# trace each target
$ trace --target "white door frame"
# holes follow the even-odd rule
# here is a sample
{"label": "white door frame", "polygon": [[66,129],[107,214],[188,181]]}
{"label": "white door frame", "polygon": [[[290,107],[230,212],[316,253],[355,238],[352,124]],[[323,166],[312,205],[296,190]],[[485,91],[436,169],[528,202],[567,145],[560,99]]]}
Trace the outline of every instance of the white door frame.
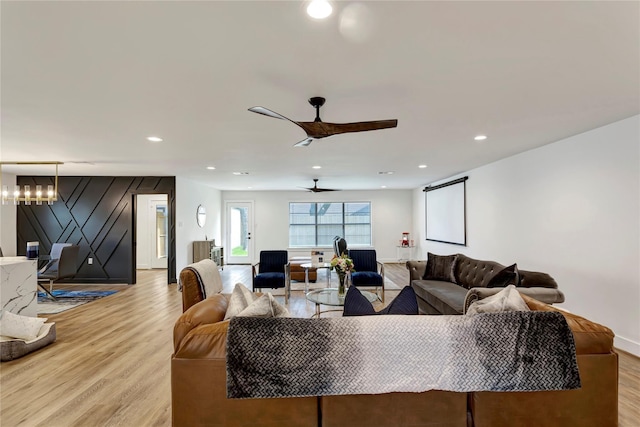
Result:
{"label": "white door frame", "polygon": [[[225,201],[225,243],[224,254],[225,264],[254,264],[255,260],[255,239],[253,231],[254,229],[254,204],[253,200],[238,200],[234,201]],[[248,252],[247,257],[232,257],[232,251],[230,219],[230,210],[235,207],[244,207],[248,208],[248,220],[247,229],[249,242],[248,243]]]}
{"label": "white door frame", "polygon": [[151,253],[151,268],[157,268],[166,269],[168,266],[168,258],[167,256],[160,258],[157,257],[157,246],[158,242],[157,229],[157,206],[164,206],[167,215],[165,220],[167,223],[167,235],[165,235],[165,245],[168,245],[168,199],[165,194],[163,198],[152,198],[150,201],[150,207],[149,211],[152,216],[153,221],[150,221],[151,228],[150,232],[152,252]]}
{"label": "white door frame", "polygon": [[157,268],[166,269],[168,266],[168,258],[158,259],[156,256],[157,251],[156,232],[156,205],[163,205],[167,207],[168,214],[168,194],[153,194],[141,193],[135,195],[136,199],[136,257],[136,269],[150,269]]}

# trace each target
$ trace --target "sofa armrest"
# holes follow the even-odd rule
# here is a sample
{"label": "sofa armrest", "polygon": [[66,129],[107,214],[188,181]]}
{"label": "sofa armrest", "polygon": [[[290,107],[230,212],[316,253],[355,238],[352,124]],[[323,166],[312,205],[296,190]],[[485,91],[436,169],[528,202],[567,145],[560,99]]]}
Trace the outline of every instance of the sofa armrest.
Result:
{"label": "sofa armrest", "polygon": [[516,289],[522,294],[528,296],[546,304],[563,303],[565,299],[564,295],[559,289],[542,287],[517,287]]}
{"label": "sofa armrest", "polygon": [[[551,288],[537,287],[523,288],[525,287],[517,287],[516,289],[521,293],[546,304],[561,303],[565,300],[564,295],[560,290]],[[491,288],[474,287],[476,288],[470,288],[466,295],[463,308],[463,313],[466,313],[469,306],[474,302],[493,295],[505,289],[501,287]]]}
{"label": "sofa armrest", "polygon": [[425,274],[427,265],[427,260],[420,260],[418,261],[414,260],[412,261],[406,261],[406,267],[410,273],[409,286],[413,280],[419,280],[423,278]]}
{"label": "sofa armrest", "polygon": [[182,314],[175,324],[173,333],[174,351],[178,349],[182,340],[190,331],[198,326],[205,324],[210,324],[220,322],[224,319],[228,305],[228,297],[222,294],[216,294],[192,306]]}

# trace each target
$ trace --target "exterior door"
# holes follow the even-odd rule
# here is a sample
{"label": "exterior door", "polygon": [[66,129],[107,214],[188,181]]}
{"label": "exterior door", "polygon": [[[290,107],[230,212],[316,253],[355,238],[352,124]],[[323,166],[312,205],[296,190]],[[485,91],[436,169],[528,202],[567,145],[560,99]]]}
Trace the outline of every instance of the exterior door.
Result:
{"label": "exterior door", "polygon": [[226,242],[224,250],[225,264],[253,264],[253,238],[252,234],[253,228],[253,202],[226,202]]}

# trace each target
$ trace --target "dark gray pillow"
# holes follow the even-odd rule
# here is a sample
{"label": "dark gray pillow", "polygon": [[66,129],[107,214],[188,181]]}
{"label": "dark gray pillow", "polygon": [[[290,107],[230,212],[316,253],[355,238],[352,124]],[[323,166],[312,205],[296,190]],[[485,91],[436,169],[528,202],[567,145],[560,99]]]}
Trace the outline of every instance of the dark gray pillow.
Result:
{"label": "dark gray pillow", "polygon": [[519,280],[517,284],[518,287],[541,287],[557,289],[558,285],[556,281],[547,273],[530,271],[522,270],[518,270],[519,274]]}
{"label": "dark gray pillow", "polygon": [[455,283],[454,272],[455,263],[457,256],[456,254],[452,255],[446,255],[446,256],[428,253],[427,264],[424,277],[425,280],[440,280]]}
{"label": "dark gray pillow", "polygon": [[487,288],[494,288],[498,287],[502,288],[511,285],[517,286],[519,282],[518,270],[517,269],[517,264],[513,264],[513,265],[506,267],[493,276],[487,284]]}
{"label": "dark gray pillow", "polygon": [[347,292],[345,298],[343,316],[378,315],[394,314],[403,315],[419,315],[416,293],[411,286],[405,286],[394,300],[385,308],[378,312],[375,311],[372,305],[355,286],[351,286]]}

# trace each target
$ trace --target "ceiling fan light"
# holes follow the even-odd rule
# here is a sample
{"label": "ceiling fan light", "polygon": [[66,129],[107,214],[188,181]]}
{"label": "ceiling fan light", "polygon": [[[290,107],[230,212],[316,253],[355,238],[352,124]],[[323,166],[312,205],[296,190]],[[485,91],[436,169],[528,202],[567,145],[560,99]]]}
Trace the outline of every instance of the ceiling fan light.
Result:
{"label": "ceiling fan light", "polygon": [[315,19],[323,19],[328,17],[332,12],[332,7],[327,0],[314,0],[309,3],[306,10],[309,16]]}

